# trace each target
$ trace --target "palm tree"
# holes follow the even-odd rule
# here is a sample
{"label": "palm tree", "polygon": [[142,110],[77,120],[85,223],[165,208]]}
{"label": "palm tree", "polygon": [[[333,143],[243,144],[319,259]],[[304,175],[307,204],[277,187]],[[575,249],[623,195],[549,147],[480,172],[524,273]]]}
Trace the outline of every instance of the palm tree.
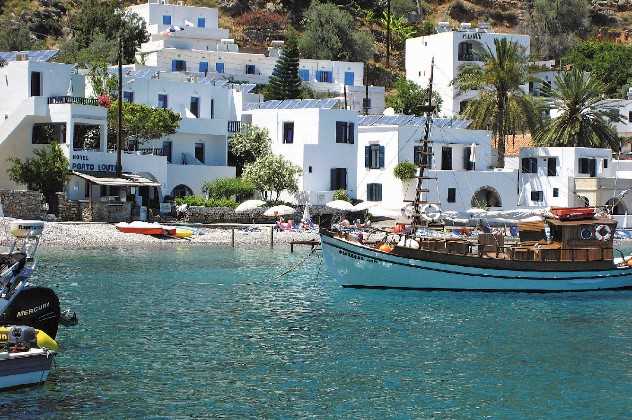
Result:
{"label": "palm tree", "polygon": [[550,108],[556,110],[557,116],[548,121],[535,136],[534,143],[540,146],[609,147],[614,150],[619,150],[619,139],[616,132],[611,123],[622,121],[619,112],[613,107],[609,108],[603,97],[606,91],[606,86],[590,74],[574,68],[570,71],[559,74],[555,79],[556,88],[544,91]]}
{"label": "palm tree", "polygon": [[533,133],[537,131],[541,124],[541,105],[536,99],[526,93],[521,86],[529,82],[528,61],[521,46],[504,38],[494,40],[495,52],[490,48],[481,52],[483,65],[469,64],[462,66],[458,75],[452,82],[460,92],[479,91],[479,96],[469,102],[462,116],[472,121],[471,128],[491,130],[497,144],[498,159],[497,166],[504,167],[505,144],[507,135],[529,132]]}

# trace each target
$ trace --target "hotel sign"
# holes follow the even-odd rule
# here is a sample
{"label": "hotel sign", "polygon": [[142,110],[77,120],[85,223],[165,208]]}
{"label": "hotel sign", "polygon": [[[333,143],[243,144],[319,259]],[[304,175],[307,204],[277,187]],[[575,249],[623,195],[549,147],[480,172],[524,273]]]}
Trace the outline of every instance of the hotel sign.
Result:
{"label": "hotel sign", "polygon": [[463,39],[474,40],[481,40],[482,38],[482,34],[477,32],[473,33],[469,33],[465,32],[467,33],[463,33]]}
{"label": "hotel sign", "polygon": [[78,153],[73,153],[71,161],[71,169],[77,171],[85,171],[94,172],[92,171],[109,172],[113,173],[117,170],[115,164],[103,161],[106,159],[98,159],[103,157],[104,153],[94,153],[90,154]]}

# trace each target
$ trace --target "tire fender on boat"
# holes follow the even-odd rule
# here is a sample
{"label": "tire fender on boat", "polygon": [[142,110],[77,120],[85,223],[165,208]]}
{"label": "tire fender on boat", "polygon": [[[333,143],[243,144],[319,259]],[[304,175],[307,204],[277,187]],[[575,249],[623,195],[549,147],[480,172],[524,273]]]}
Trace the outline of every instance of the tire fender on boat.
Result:
{"label": "tire fender on boat", "polygon": [[605,225],[601,224],[603,225],[598,225],[595,229],[595,238],[598,240],[606,242],[607,241],[612,237],[612,233],[611,228],[607,225]]}

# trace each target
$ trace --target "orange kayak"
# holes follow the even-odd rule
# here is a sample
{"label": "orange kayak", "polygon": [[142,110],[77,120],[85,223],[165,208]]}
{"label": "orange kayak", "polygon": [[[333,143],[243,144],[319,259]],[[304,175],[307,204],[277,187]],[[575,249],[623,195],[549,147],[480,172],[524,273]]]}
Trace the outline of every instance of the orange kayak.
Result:
{"label": "orange kayak", "polygon": [[115,225],[115,226],[120,232],[127,233],[131,233],[147,235],[170,236],[174,236],[176,233],[176,227],[166,227],[156,223],[139,222],[135,222],[129,223],[122,222]]}

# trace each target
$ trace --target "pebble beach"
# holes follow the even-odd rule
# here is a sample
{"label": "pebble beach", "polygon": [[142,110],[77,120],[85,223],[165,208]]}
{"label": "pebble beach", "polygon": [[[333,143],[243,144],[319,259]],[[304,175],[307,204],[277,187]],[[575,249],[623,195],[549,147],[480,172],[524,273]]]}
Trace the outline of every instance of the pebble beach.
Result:
{"label": "pebble beach", "polygon": [[[41,241],[41,246],[45,248],[68,249],[115,249],[119,248],[150,247],[199,246],[231,246],[231,229],[225,226],[219,227],[208,226],[190,227],[195,233],[190,239],[162,238],[138,234],[122,233],[117,230],[113,224],[97,223],[46,222],[44,231]],[[264,225],[235,225],[235,247],[254,248],[270,245],[270,226]],[[318,240],[318,231],[302,232],[278,232],[274,231],[274,246],[289,246],[290,241]],[[8,231],[9,219],[0,220],[0,246],[8,246],[10,242]]]}

